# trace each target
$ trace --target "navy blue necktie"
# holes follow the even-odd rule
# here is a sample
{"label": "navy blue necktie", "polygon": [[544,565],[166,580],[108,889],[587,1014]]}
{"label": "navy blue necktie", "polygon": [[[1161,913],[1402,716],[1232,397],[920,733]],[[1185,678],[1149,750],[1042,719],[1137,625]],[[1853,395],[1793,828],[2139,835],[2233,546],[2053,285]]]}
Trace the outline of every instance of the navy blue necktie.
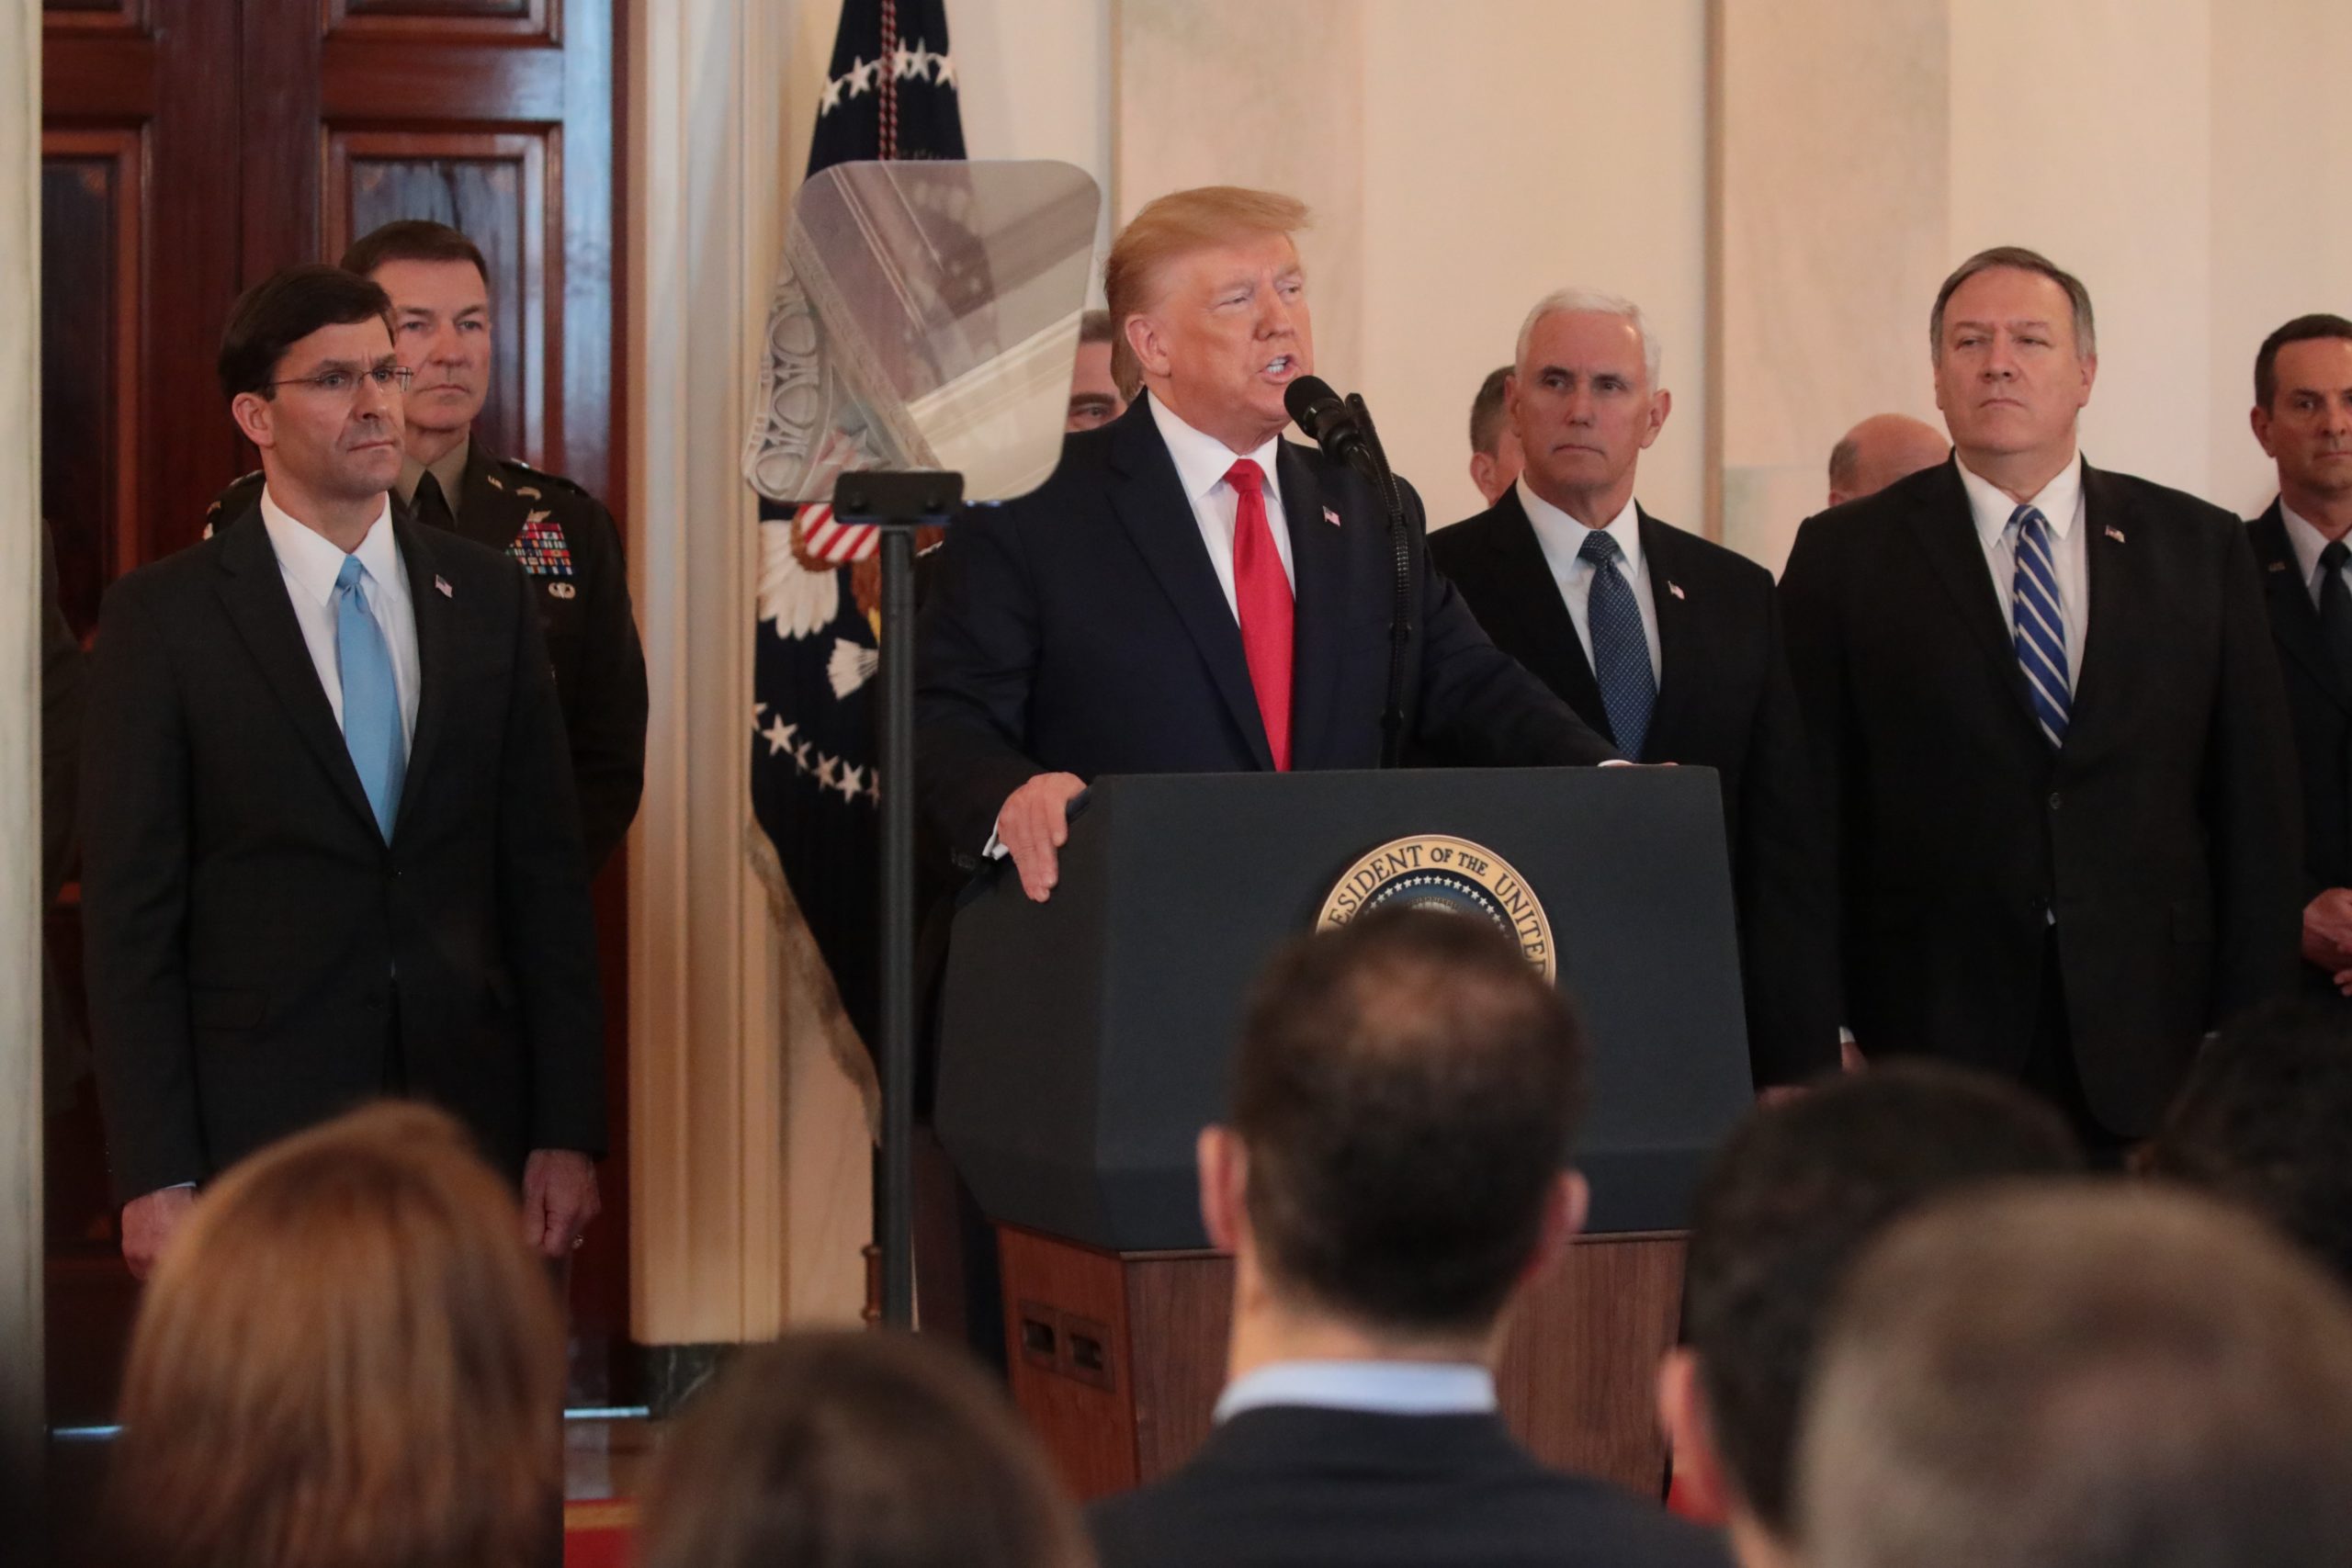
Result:
{"label": "navy blue necktie", "polygon": [[2040,726],[2053,747],[2062,746],[2068,728],[2071,705],[2064,622],[2048,525],[2040,510],[2026,504],[2015,509],[2009,525],[2015,535],[2014,641]]}
{"label": "navy blue necktie", "polygon": [[343,701],[343,728],[346,746],[385,840],[390,841],[404,778],[406,760],[401,713],[391,658],[385,635],[368,605],[361,585],[369,576],[356,556],[347,556],[335,583],[335,641]]}
{"label": "navy blue necktie", "polygon": [[1579,549],[1579,558],[1592,566],[1587,616],[1596,678],[1617,750],[1628,760],[1639,760],[1655,704],[1656,682],[1638,604],[1630,584],[1617,568],[1622,552],[1613,537],[1603,529],[1589,529]]}

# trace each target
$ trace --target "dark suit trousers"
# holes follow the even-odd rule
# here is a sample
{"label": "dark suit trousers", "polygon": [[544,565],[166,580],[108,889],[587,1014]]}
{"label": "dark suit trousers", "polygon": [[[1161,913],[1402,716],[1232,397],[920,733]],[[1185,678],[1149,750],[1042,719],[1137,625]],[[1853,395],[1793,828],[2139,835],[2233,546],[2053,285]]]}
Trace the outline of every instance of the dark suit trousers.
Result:
{"label": "dark suit trousers", "polygon": [[2052,926],[2044,936],[2038,1001],[2031,1046],[2020,1077],[2025,1087],[2055,1107],[2067,1120],[2097,1169],[2120,1169],[2131,1141],[2108,1129],[2090,1109],[2075,1061],[2059,956],[2057,929]]}

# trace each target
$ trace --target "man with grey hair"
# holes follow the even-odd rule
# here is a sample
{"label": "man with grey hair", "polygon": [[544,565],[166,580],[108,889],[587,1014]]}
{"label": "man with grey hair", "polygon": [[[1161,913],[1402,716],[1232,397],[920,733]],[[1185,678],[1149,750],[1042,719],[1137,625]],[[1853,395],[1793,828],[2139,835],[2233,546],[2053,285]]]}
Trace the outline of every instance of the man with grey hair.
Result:
{"label": "man with grey hair", "polygon": [[1943,433],[1921,421],[1903,414],[1890,412],[1872,415],[1857,423],[1836,444],[1829,457],[1827,505],[1834,507],[1874,494],[1900,479],[1944,461],[1951,446]]}
{"label": "man with grey hair", "polygon": [[1523,471],[1485,513],[1431,536],[1431,554],[1498,645],[1535,673],[1630,760],[1709,766],[1720,773],[1736,892],[1752,1068],[1758,1089],[1796,1084],[1838,1066],[1838,1011],[1825,870],[1797,708],[1783,654],[1775,588],[1762,567],[1649,515],[1634,500],[1639,455],[1656,440],[1671,410],[1671,395],[1658,383],[1659,343],[1634,302],[1587,289],[1561,289],[1540,301],[1525,319],[1503,405],[1523,452]]}
{"label": "man with grey hair", "polygon": [[1990,1189],[1948,1201],[1899,1225],[1871,1248],[1839,1292],[1808,1401],[1800,1463],[1800,1553],[1810,1568],[2265,1568],[2352,1562],[2352,1308],[2320,1269],[2233,1212],[2180,1192],[2072,1183]]}
{"label": "man with grey hair", "polygon": [[1862,1052],[1937,1055],[2018,1078],[2065,1111],[2096,1156],[2109,1161],[2154,1126],[2204,1032],[2235,1011],[2293,987],[2299,923],[2293,760],[2284,695],[2244,526],[2223,511],[2181,492],[2087,466],[2076,441],[2098,367],[2090,298],[2079,280],[2032,251],[2008,246],[1973,255],[1946,280],[1929,313],[1930,373],[1955,449],[1952,459],[1806,521],[1781,578],[1790,657],[1832,829],[1847,1021]]}

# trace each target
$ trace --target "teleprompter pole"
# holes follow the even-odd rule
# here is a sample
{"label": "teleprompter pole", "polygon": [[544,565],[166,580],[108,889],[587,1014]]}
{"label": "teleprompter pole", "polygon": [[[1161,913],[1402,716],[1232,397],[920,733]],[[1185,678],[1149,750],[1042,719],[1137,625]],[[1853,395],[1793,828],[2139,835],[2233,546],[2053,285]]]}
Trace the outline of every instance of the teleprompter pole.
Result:
{"label": "teleprompter pole", "polygon": [[903,1329],[914,1326],[911,1148],[915,1048],[914,942],[916,933],[913,770],[915,529],[944,523],[961,501],[963,479],[958,473],[873,471],[841,475],[831,502],[837,518],[879,527],[882,572],[880,773],[881,850],[879,1060],[883,1106],[879,1179],[874,1225],[882,1258],[884,1325]]}

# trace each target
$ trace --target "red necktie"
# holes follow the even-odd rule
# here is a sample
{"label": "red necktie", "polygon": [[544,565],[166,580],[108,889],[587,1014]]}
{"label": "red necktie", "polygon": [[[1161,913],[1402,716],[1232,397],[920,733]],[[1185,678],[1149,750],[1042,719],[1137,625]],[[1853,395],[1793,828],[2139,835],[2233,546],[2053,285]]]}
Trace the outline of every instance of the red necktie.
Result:
{"label": "red necktie", "polygon": [[1236,461],[1226,477],[1238,497],[1234,538],[1234,581],[1238,614],[1245,658],[1277,771],[1290,771],[1294,599],[1277,551],[1263,501],[1263,473],[1253,460]]}

